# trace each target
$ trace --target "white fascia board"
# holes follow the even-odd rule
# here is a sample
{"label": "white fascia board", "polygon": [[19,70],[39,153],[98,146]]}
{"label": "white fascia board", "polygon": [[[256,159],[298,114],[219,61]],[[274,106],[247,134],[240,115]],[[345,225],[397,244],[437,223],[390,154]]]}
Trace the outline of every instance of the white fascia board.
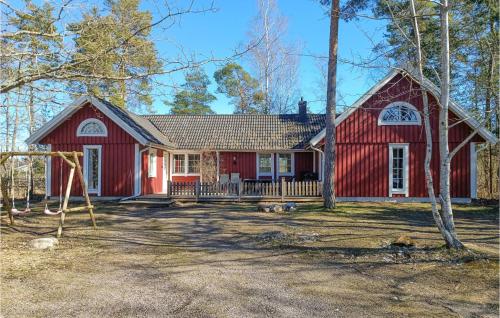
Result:
{"label": "white fascia board", "polygon": [[39,142],[44,137],[56,128],[61,122],[69,117],[80,108],[84,104],[88,102],[100,110],[105,115],[118,125],[138,141],[141,145],[145,145],[149,142],[144,137],[139,134],[120,118],[117,116],[96,98],[89,96],[83,96],[78,98],[52,119],[31,135],[26,141],[27,144],[34,144]]}
{"label": "white fascia board", "polygon": [[[403,71],[415,81],[421,85],[426,87],[435,98],[439,100],[440,93],[437,86],[429,80],[425,78],[425,83],[420,83],[415,75],[409,70],[405,68],[398,68],[392,70],[390,73],[376,84],[366,93],[338,117],[335,121],[335,126],[337,126],[354,112],[372,96],[398,74]],[[487,129],[480,124],[473,116],[462,107],[457,104],[452,100],[450,100],[449,109],[473,129],[478,130],[478,134],[490,143],[495,144],[499,141],[497,137]],[[326,129],[324,129],[311,139],[309,143],[310,145],[314,146],[324,138],[326,134]]]}
{"label": "white fascia board", "polygon": [[[339,125],[352,114],[362,105],[378,91],[397,75],[400,71],[398,69],[394,69],[382,79],[377,83],[367,92],[352,104],[348,109],[338,116],[335,120],[335,126]],[[325,128],[310,140],[309,144],[313,146],[317,145],[326,135],[326,128]]]}

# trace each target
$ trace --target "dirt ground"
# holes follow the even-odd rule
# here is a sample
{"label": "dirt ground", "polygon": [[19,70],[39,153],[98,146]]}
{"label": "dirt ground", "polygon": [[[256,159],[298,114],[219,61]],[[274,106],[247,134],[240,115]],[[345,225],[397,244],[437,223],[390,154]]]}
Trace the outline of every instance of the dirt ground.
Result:
{"label": "dirt ground", "polygon": [[[273,214],[257,212],[253,204],[190,204],[167,208],[97,203],[98,230],[94,231],[89,225],[88,214],[76,213],[67,215],[65,233],[56,249],[43,251],[30,249],[27,244],[33,238],[54,236],[59,220],[36,212],[27,217],[17,218],[15,227],[6,226],[6,218],[2,217],[1,236],[1,316],[6,317],[498,317],[499,227],[498,207],[456,206],[456,223],[460,237],[474,252],[451,253],[442,248],[442,241],[425,204],[340,204],[337,212],[323,212],[318,205],[302,204],[293,214]],[[411,237],[417,244],[416,248],[396,248],[389,244],[403,233]]]}

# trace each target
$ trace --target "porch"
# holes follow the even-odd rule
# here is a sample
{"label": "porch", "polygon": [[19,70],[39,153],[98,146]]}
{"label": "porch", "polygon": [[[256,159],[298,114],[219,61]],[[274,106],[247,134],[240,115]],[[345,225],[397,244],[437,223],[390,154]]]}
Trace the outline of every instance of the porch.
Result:
{"label": "porch", "polygon": [[281,178],[281,181],[263,180],[242,180],[236,183],[226,182],[202,182],[198,180],[193,182],[183,182],[167,181],[167,192],[140,196],[138,199],[143,200],[152,200],[179,199],[189,201],[252,201],[275,200],[316,201],[322,198],[322,181],[287,181]]}

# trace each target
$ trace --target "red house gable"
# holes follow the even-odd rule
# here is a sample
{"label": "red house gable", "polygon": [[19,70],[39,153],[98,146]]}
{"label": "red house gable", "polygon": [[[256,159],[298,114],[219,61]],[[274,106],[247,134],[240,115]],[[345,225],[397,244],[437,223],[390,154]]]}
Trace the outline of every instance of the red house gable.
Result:
{"label": "red house gable", "polygon": [[[385,107],[394,102],[403,101],[412,105],[422,114],[423,108],[420,86],[409,77],[399,73],[373,94],[357,108],[350,111],[348,116],[340,117],[336,127],[337,157],[336,175],[337,189],[337,197],[389,197],[389,144],[408,144],[408,197],[425,197],[427,193],[425,186],[424,164],[425,152],[425,134],[423,121],[418,125],[379,125],[379,116]],[[476,135],[469,144],[460,150],[452,161],[452,173],[451,180],[453,197],[470,197],[471,171],[470,172],[471,143],[486,141],[481,136]],[[436,194],[439,181],[438,120],[438,102],[433,95],[429,93],[429,104],[431,111],[431,123],[433,134],[433,154],[432,163],[433,175]],[[454,148],[466,138],[472,131],[471,127],[450,111],[450,130],[449,139],[450,149]],[[319,144],[324,144],[324,140],[320,140]]]}
{"label": "red house gable", "polygon": [[[133,194],[134,190],[134,151],[137,141],[118,125],[92,105],[87,103],[78,110],[70,117],[52,131],[39,142],[42,144],[47,144],[51,145],[51,151],[83,151],[84,145],[97,145],[101,146],[101,182],[99,195],[106,196],[129,196]],[[51,161],[51,176],[52,182],[51,189],[51,193],[58,195],[62,180],[62,188],[65,189],[70,168],[66,165],[62,165],[63,172],[61,177],[60,170],[60,158],[53,158]],[[98,119],[104,124],[107,130],[107,137],[97,137],[77,136],[77,130],[80,124],[87,119]],[[80,183],[74,181],[72,189],[72,195],[80,195],[81,191]],[[83,165],[83,158],[80,163]]]}

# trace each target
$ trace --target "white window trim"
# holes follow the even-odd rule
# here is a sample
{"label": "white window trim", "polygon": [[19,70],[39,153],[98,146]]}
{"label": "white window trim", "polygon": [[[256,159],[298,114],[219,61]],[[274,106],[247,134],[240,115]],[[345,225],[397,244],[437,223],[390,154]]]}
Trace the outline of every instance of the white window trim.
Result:
{"label": "white window trim", "polygon": [[[406,197],[410,196],[409,195],[409,143],[390,143],[389,146],[389,179],[388,177],[389,183],[389,197],[391,197],[395,194],[402,194]],[[403,190],[393,189],[393,170],[392,172],[393,164],[393,148],[403,148],[403,170],[404,186]]]}
{"label": "white window trim", "polygon": [[[170,158],[171,176],[201,176],[201,169],[202,153],[200,152],[190,152],[186,153],[184,152],[180,153],[181,152],[175,152],[170,155]],[[188,155],[199,155],[200,157],[200,173],[188,173]],[[174,155],[183,155],[184,157],[184,172],[182,173],[175,173],[174,170],[174,162],[173,164],[174,159]]]}
{"label": "white window trim", "polygon": [[[101,197],[102,174],[102,145],[84,145],[83,147],[83,151],[84,155],[83,160],[84,169],[83,169],[85,185],[87,188],[87,192],[91,194],[96,194]],[[88,165],[88,161],[87,150],[89,149],[97,149],[98,151],[98,188],[96,189],[89,189],[88,186],[88,171],[86,168]]]}
{"label": "white window trim", "polygon": [[141,194],[141,152],[139,148],[139,144],[136,143],[134,146],[134,195],[137,195],[136,196]]}
{"label": "white window trim", "polygon": [[[379,115],[378,120],[378,125],[381,126],[404,125],[412,126],[417,125],[421,125],[421,117],[419,111],[411,104],[407,102],[402,101],[399,101],[391,103],[383,108]],[[395,106],[404,106],[415,112],[415,114],[417,118],[417,122],[407,122],[403,121],[393,122],[386,122],[382,119],[384,114],[387,109],[394,107]]]}
{"label": "white window trim", "polygon": [[[275,160],[274,161],[275,158],[274,153],[267,153],[263,152],[261,153],[257,153],[256,160],[256,175],[258,180],[261,177],[272,177],[273,181],[274,180]],[[259,166],[260,156],[262,155],[271,155],[271,172],[267,172],[261,173],[259,170]]]}
{"label": "white window trim", "polygon": [[[295,157],[293,152],[282,152],[280,153],[276,153],[277,163],[277,173],[278,177],[283,176],[295,176]],[[291,167],[292,171],[289,173],[280,173],[279,168],[279,156],[283,154],[291,154]]]}
{"label": "white window trim", "polygon": [[[155,178],[157,175],[157,150],[155,149],[149,149],[147,160],[148,166],[148,177],[151,178]],[[151,155],[155,155],[153,157],[153,164],[151,164]]]}
{"label": "white window trim", "polygon": [[[108,135],[107,127],[106,126],[103,122],[98,119],[94,118],[90,118],[83,120],[79,125],[77,129],[77,137],[107,137]],[[85,134],[81,132],[81,131],[86,124],[88,124],[89,123],[95,123],[99,125],[103,128],[104,132],[103,134]]]}
{"label": "white window trim", "polygon": [[167,193],[168,187],[167,173],[169,158],[168,159],[169,154],[165,151],[163,151],[163,160],[162,179],[162,191],[163,193]]}

